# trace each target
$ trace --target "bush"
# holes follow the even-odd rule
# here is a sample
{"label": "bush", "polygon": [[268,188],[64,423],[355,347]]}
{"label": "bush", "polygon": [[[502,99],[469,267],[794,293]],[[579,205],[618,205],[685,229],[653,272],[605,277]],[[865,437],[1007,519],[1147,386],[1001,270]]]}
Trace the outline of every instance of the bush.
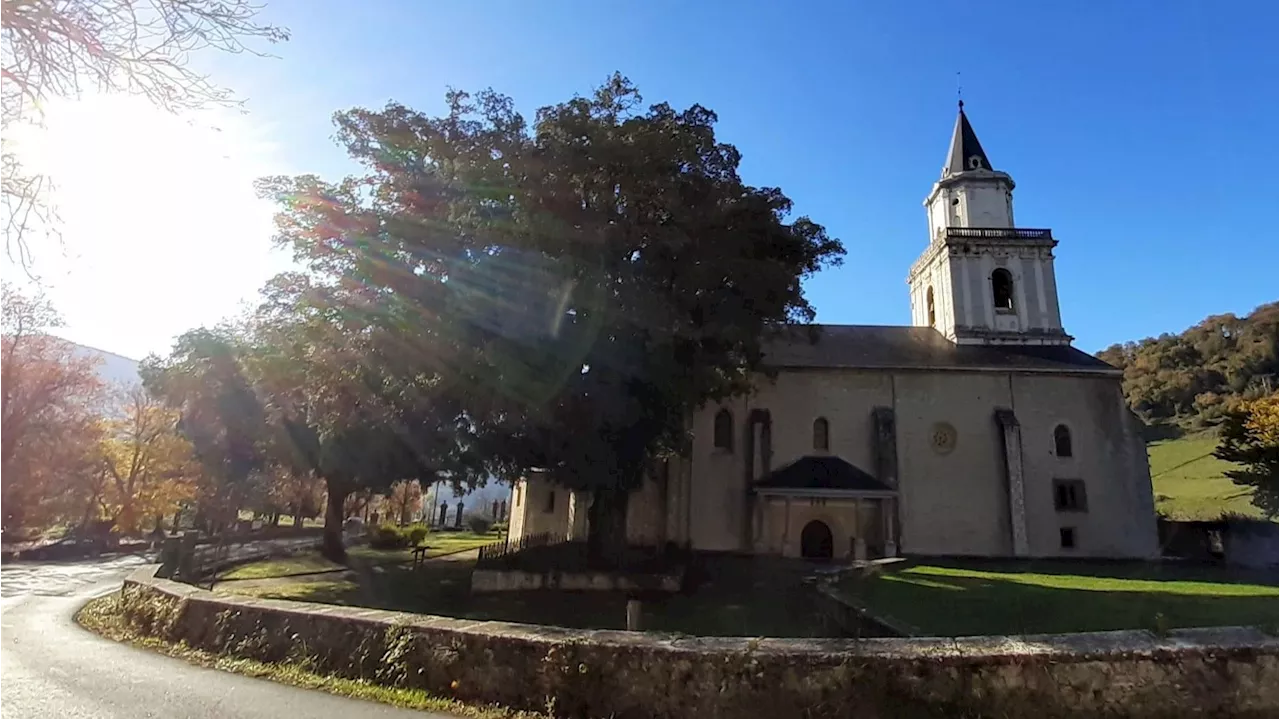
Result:
{"label": "bush", "polygon": [[381,524],[369,528],[368,537],[370,547],[376,549],[401,549],[410,546],[409,533],[392,524]]}
{"label": "bush", "polygon": [[470,515],[465,518],[466,524],[471,531],[477,534],[484,534],[488,533],[493,524],[492,520],[480,515]]}
{"label": "bush", "polygon": [[376,549],[403,549],[420,545],[429,533],[429,529],[423,524],[417,524],[401,527],[388,523],[384,523],[370,528],[367,534],[370,547]]}
{"label": "bush", "polygon": [[426,525],[420,524],[415,524],[405,528],[408,539],[409,546],[415,547],[421,545],[429,533],[429,529]]}

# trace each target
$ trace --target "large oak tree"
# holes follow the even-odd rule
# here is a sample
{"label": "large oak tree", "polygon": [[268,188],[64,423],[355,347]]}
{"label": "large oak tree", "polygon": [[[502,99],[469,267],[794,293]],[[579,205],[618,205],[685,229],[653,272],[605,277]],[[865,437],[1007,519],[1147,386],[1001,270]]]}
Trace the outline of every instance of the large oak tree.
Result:
{"label": "large oak tree", "polygon": [[465,404],[468,421],[491,460],[514,472],[536,465],[550,470],[556,482],[593,493],[588,532],[597,557],[622,547],[628,494],[638,486],[651,459],[683,449],[690,412],[706,401],[746,391],[761,362],[761,341],[770,328],[815,316],[802,291],[802,279],[841,259],[843,246],[808,218],[791,218],[792,203],[779,189],[750,187],[738,174],[739,152],[714,136],[715,113],[703,107],[644,106],[634,86],[616,75],[590,95],[542,108],[530,124],[506,97],[490,92],[448,94],[449,112],[436,118],[394,103],[379,111],[357,109],[337,114],[338,139],[365,171],[333,183],[309,176],[264,180],[263,190],[281,202],[277,242],[292,248],[318,281],[371,293],[378,301],[354,310],[364,322],[389,334],[402,372],[429,376]]}

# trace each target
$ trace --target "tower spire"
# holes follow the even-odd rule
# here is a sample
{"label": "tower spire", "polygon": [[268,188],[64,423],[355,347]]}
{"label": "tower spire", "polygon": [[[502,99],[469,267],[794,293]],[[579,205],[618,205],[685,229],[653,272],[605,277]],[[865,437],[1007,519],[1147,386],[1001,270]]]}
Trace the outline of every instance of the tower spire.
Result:
{"label": "tower spire", "polygon": [[947,163],[944,169],[944,177],[972,170],[993,170],[992,166],[975,133],[965,113],[963,100],[958,98],[958,114],[949,150]]}

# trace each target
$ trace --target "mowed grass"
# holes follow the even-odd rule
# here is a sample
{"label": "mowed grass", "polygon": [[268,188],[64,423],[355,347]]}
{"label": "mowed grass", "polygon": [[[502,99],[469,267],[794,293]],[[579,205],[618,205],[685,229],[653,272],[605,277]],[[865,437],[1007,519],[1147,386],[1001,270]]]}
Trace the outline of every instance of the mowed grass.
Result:
{"label": "mowed grass", "polygon": [[322,557],[317,553],[306,553],[292,556],[269,559],[245,564],[234,567],[222,575],[222,579],[238,580],[271,578],[293,576],[338,570],[344,567]]}
{"label": "mowed grass", "polygon": [[[262,582],[228,582],[217,584],[214,591],[268,598],[366,607],[483,621],[496,620],[576,628],[625,629],[628,594],[623,592],[534,590],[475,594],[470,589],[473,561],[440,559],[415,568],[406,563],[369,563],[366,554],[351,554],[350,572],[305,576]],[[812,592],[799,583],[813,567],[796,562],[754,562],[747,558],[723,557],[705,561],[702,571],[704,579],[693,594],[649,595],[642,599],[642,627],[647,630],[706,636],[758,636],[813,637],[830,636],[830,630],[812,604]]]}
{"label": "mowed grass", "polygon": [[[273,558],[244,564],[232,568],[220,576],[220,580],[250,580],[283,578],[335,572],[348,568],[324,558],[316,550],[290,556]],[[432,532],[421,544],[427,548],[426,559],[469,550],[498,541],[502,538],[494,533],[481,534],[461,532]],[[348,555],[363,565],[372,565],[409,562],[412,558],[411,550],[378,550],[363,545],[349,548]]]}
{"label": "mowed grass", "polygon": [[1158,565],[1039,561],[1013,562],[972,561],[934,561],[868,577],[844,579],[840,590],[876,615],[911,625],[921,635],[938,636],[1053,633],[1131,629],[1162,631],[1175,628],[1250,625],[1276,632],[1278,594],[1274,575],[1234,573],[1223,569]]}
{"label": "mowed grass", "polygon": [[1236,513],[1253,517],[1262,517],[1261,513],[1251,504],[1249,492],[1231,482],[1223,473],[1236,465],[1218,459],[1211,454],[1217,446],[1217,438],[1211,435],[1199,435],[1170,440],[1157,441],[1147,445],[1157,511],[1173,519],[1188,520],[1216,520],[1224,513]]}

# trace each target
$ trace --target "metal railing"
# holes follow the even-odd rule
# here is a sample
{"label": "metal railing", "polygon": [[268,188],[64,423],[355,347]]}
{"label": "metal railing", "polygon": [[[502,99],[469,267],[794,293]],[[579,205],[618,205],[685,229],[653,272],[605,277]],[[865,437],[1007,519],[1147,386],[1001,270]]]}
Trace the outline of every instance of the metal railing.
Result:
{"label": "metal railing", "polygon": [[480,547],[476,566],[482,566],[502,563],[505,560],[527,550],[561,544],[567,541],[564,535],[547,532],[522,536],[514,541],[507,539]]}
{"label": "metal railing", "polygon": [[947,238],[984,239],[1052,239],[1051,229],[996,228],[971,228],[949,227],[944,230]]}

